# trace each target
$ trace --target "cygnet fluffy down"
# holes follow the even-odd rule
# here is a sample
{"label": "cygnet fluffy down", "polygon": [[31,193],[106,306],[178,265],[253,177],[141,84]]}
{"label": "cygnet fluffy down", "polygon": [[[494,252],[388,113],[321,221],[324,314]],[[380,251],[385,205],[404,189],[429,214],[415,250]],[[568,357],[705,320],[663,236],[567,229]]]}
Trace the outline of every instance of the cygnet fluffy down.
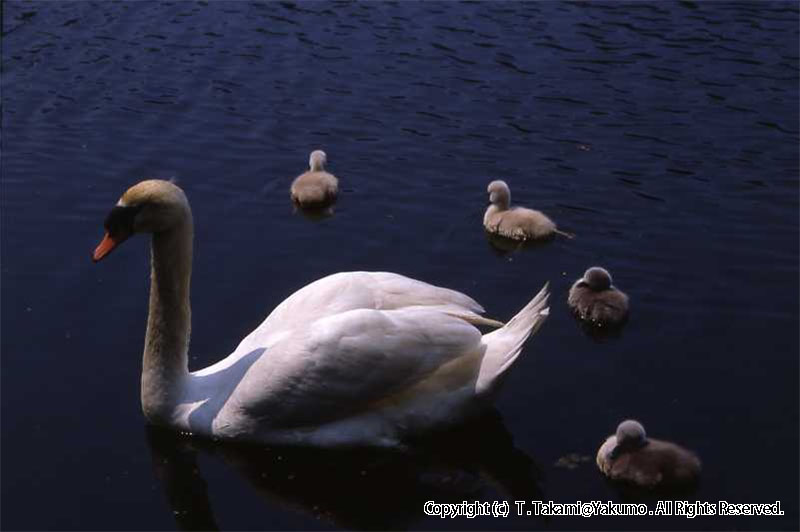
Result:
{"label": "cygnet fluffy down", "polygon": [[558,233],[572,239],[572,235],[558,230],[555,223],[542,212],[522,207],[510,207],[510,190],[507,184],[501,180],[495,180],[489,184],[487,190],[491,204],[486,210],[483,221],[485,229],[490,233],[517,240],[543,240],[552,238]]}
{"label": "cygnet fluffy down", "polygon": [[297,177],[291,185],[291,197],[293,201],[302,207],[325,207],[334,202],[338,194],[338,181],[335,176],[325,171],[326,153],[320,150],[315,150],[310,154],[309,163],[310,170]]}
{"label": "cygnet fluffy down", "polygon": [[696,480],[701,470],[701,462],[695,454],[673,443],[654,439],[647,437],[643,425],[636,420],[627,420],[620,423],[615,434],[608,437],[597,452],[596,462],[599,468],[609,479],[627,482],[645,488],[668,487],[690,484]]}
{"label": "cygnet fluffy down", "polygon": [[627,319],[629,308],[628,296],[612,285],[612,278],[608,271],[601,267],[592,267],[587,269],[583,276],[574,283],[569,292],[568,305],[579,318],[599,327],[608,327],[619,326]]}

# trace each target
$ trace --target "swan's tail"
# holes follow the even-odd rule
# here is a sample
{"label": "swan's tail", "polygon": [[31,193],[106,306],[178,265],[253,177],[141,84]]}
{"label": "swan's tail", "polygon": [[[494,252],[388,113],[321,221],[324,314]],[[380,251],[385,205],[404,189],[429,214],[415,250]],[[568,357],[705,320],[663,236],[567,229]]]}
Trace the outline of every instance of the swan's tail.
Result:
{"label": "swan's tail", "polygon": [[476,393],[481,394],[491,391],[497,383],[500,376],[504,374],[517,358],[526,340],[539,329],[546,319],[549,313],[549,309],[547,305],[549,294],[549,283],[547,282],[537,295],[516,315],[501,328],[483,335],[482,340],[486,347],[486,351],[482,361],[476,385]]}
{"label": "swan's tail", "polygon": [[569,239],[573,239],[575,238],[575,234],[567,232],[562,231],[558,229],[556,229],[553,231],[557,234]]}

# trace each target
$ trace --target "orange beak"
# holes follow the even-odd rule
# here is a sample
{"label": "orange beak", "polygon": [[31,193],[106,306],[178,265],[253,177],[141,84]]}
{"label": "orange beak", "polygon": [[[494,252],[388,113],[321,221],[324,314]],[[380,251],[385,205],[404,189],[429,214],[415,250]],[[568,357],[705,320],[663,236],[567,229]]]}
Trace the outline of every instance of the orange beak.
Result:
{"label": "orange beak", "polygon": [[102,240],[95,250],[92,256],[92,259],[95,263],[99,261],[109,254],[120,242],[116,241],[106,232]]}

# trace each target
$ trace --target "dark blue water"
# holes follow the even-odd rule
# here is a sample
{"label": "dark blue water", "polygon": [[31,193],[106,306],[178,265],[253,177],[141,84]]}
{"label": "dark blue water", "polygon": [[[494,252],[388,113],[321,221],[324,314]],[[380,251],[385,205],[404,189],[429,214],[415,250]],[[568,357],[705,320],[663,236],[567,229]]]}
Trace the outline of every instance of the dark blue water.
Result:
{"label": "dark blue water", "polygon": [[[7,529],[162,529],[218,526],[225,529],[364,528],[483,529],[798,529],[798,154],[798,7],[796,3],[474,3],[16,2],[2,3],[2,528]],[[321,275],[355,269],[390,270],[467,292],[496,317],[507,319],[549,280],[553,293],[550,319],[524,351],[497,402],[497,415],[425,443],[414,456],[241,448],[146,433],[139,405],[139,377],[149,275],[148,244],[138,236],[98,266],[88,256],[102,235],[102,219],[127,187],[145,177],[175,177],[192,202],[196,226],[191,367],[200,368],[228,354],[283,298]],[[783,503],[784,517],[562,518],[511,517],[443,520],[423,515],[423,502],[474,500],[639,500],[606,482],[590,460],[571,470],[554,465],[566,453],[593,456],[601,442],[626,416],[639,418],[652,436],[677,441],[697,451],[705,464],[701,484],[686,500]],[[486,240],[481,224],[488,181],[505,178],[517,203],[541,209],[578,237],[528,249],[502,251]],[[567,288],[588,266],[605,265],[632,300],[632,317],[621,335],[599,341],[583,333],[566,309]],[[333,216],[315,222],[292,211],[287,189],[313,149],[324,149],[343,189]]]}

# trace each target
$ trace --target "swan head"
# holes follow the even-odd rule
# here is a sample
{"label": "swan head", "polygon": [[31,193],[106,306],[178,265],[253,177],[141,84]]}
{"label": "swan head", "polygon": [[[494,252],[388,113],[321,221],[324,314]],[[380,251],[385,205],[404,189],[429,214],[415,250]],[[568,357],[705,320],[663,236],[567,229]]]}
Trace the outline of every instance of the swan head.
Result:
{"label": "swan head", "polygon": [[507,184],[501,180],[495,180],[490,183],[487,188],[490,203],[504,209],[509,207],[510,202],[510,190]]}
{"label": "swan head", "polygon": [[327,157],[325,152],[321,150],[315,150],[310,154],[309,161],[309,166],[311,171],[321,171],[323,170],[327,160]]}
{"label": "swan head", "polygon": [[166,231],[186,220],[187,215],[191,216],[188,201],[182,189],[169,181],[159,180],[145,180],[129,188],[110,211],[104,222],[105,234],[102,240],[93,253],[93,260],[97,262],[105,257],[115,248],[135,233],[156,233]]}
{"label": "swan head", "polygon": [[612,279],[610,273],[605,269],[601,267],[592,267],[587,269],[583,276],[582,281],[591,289],[595,291],[600,291],[609,289],[612,284]]}
{"label": "swan head", "polygon": [[637,421],[632,419],[628,419],[619,424],[616,431],[616,445],[611,452],[611,458],[615,458],[623,452],[638,449],[645,446],[648,442],[645,430],[642,424]]}

